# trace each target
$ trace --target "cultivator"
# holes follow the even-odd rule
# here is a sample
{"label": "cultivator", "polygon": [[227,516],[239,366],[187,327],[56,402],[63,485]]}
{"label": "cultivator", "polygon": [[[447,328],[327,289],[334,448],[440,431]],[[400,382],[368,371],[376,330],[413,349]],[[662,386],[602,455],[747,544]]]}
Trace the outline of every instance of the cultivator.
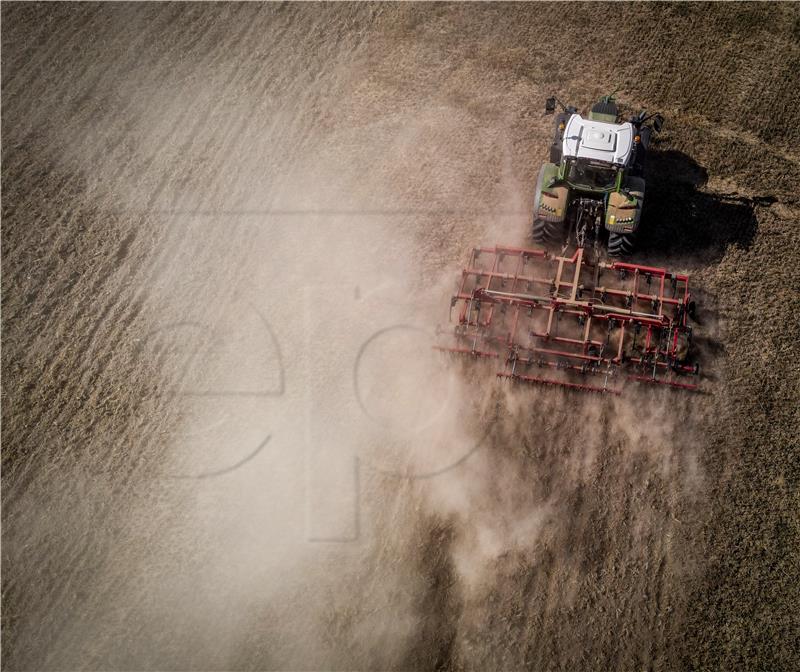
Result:
{"label": "cultivator", "polygon": [[687,360],[692,333],[686,317],[694,311],[686,275],[672,273],[664,269],[595,259],[591,249],[578,248],[572,256],[559,256],[542,249],[498,246],[474,249],[467,267],[463,269],[457,293],[451,298],[451,323],[455,319],[455,327],[438,349],[475,358],[497,360],[504,366],[497,376],[528,383],[560,386],[584,391],[621,394],[624,379],[694,390],[698,368]]}

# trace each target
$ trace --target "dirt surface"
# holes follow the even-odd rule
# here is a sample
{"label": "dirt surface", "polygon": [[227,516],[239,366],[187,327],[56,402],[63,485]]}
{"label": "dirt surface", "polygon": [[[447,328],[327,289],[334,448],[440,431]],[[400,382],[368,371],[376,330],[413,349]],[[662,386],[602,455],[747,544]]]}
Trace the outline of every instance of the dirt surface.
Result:
{"label": "dirt surface", "polygon": [[[2,656],[5,669],[764,669],[797,669],[800,650],[800,468],[797,316],[800,312],[800,11],[795,4],[266,5],[252,4],[2,4]],[[703,395],[635,389],[614,400],[503,386],[487,371],[449,366],[429,353],[425,332],[444,320],[455,274],[477,242],[524,243],[535,177],[552,133],[542,102],[552,94],[583,107],[616,88],[622,105],[662,111],[668,121],[652,156],[639,259],[690,272],[701,302],[698,330]]]}

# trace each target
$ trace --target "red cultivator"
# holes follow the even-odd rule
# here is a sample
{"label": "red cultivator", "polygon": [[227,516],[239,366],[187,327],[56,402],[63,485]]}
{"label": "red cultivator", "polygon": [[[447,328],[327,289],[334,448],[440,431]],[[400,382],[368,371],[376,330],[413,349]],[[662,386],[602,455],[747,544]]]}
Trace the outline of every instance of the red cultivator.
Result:
{"label": "red cultivator", "polygon": [[[454,341],[438,346],[439,350],[504,361],[504,369],[496,375],[523,382],[562,386],[587,391],[621,394],[619,378],[696,390],[697,366],[687,362],[692,332],[686,318],[694,309],[686,275],[671,273],[667,270],[619,262],[592,261],[592,251],[580,248],[570,257],[554,255],[542,249],[499,247],[474,249],[468,266],[463,270],[458,293],[451,298],[451,322],[455,311],[457,322],[452,334]],[[590,375],[598,383],[586,384]]]}

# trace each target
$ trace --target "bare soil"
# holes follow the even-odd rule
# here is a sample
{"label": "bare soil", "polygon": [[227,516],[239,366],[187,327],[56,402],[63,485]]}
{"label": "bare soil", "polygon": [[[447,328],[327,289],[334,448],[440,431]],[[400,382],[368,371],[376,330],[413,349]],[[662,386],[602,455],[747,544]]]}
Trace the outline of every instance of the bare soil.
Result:
{"label": "bare soil", "polygon": [[[699,669],[797,670],[800,657],[800,382],[797,316],[800,312],[800,8],[793,3],[390,4],[18,3],[2,3],[2,656],[5,669]],[[435,369],[453,383],[444,393],[406,332],[362,353],[367,372],[359,411],[352,385],[363,372],[353,360],[370,335],[398,323],[426,329],[445,321],[452,279],[475,243],[524,243],[534,181],[551,136],[552,119],[541,114],[548,94],[584,107],[613,89],[624,106],[661,111],[668,121],[649,162],[645,223],[637,259],[690,271],[699,299],[698,347],[703,367],[702,395],[636,389],[613,401],[503,386],[475,367]],[[308,444],[355,462],[358,519],[338,541],[316,542],[309,532]],[[350,474],[337,463],[316,473],[345,492]],[[451,401],[430,427],[423,421],[444,397]],[[401,470],[384,468],[399,449],[405,457]]]}

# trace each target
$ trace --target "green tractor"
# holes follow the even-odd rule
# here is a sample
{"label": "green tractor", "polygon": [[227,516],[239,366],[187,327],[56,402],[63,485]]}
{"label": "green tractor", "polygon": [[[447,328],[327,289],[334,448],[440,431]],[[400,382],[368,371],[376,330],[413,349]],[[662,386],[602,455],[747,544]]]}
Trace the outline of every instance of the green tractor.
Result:
{"label": "green tractor", "polygon": [[620,112],[611,93],[594,105],[585,119],[575,107],[564,105],[554,97],[547,99],[545,107],[546,114],[554,114],[557,104],[562,110],[557,116],[555,134],[550,150],[550,161],[541,167],[536,185],[533,214],[532,237],[536,243],[554,245],[574,243],[579,246],[598,245],[607,238],[608,255],[617,257],[626,256],[633,251],[636,232],[639,226],[645,190],[644,169],[646,155],[653,132],[660,132],[664,118],[659,114],[647,114],[643,111],[624,122],[620,120]]}

